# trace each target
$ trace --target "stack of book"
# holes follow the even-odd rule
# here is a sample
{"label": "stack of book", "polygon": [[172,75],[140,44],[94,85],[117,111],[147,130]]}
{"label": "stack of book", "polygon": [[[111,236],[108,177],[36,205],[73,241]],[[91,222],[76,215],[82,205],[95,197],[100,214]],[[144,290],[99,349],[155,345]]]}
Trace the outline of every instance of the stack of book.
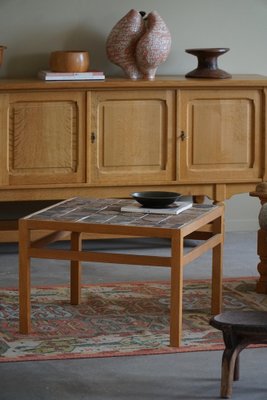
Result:
{"label": "stack of book", "polygon": [[38,73],[38,78],[43,80],[50,81],[63,81],[84,80],[104,80],[105,76],[103,72],[101,71],[76,72],[71,73],[55,72],[43,70]]}
{"label": "stack of book", "polygon": [[177,201],[166,207],[162,208],[151,208],[145,207],[140,204],[136,202],[134,202],[130,205],[125,206],[121,207],[121,212],[131,212],[133,213],[138,212],[142,213],[161,214],[167,214],[176,215],[192,207],[193,203],[191,202],[181,201]]}

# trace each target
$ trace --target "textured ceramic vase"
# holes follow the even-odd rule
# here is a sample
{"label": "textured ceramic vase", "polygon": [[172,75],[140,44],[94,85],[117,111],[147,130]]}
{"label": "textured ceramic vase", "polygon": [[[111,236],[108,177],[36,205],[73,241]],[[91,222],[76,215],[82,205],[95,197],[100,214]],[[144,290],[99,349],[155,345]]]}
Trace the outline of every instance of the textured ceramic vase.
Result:
{"label": "textured ceramic vase", "polygon": [[156,71],[158,67],[161,63],[165,62],[169,54],[171,46],[171,35],[165,23],[157,11],[153,11],[148,14],[146,21],[146,31],[140,39],[137,44],[135,57],[139,69],[143,74],[143,78],[151,80],[155,78]]}
{"label": "textured ceramic vase", "polygon": [[106,46],[107,56],[111,62],[121,67],[129,78],[134,79],[142,78],[147,79],[154,79],[158,66],[166,60],[170,51],[171,43],[171,35],[165,23],[159,14],[154,10],[145,17],[145,12],[138,12],[135,10],[131,10],[114,26],[107,39]]}
{"label": "textured ceramic vase", "polygon": [[134,79],[140,78],[140,72],[136,64],[135,53],[136,45],[139,39],[145,33],[145,23],[141,14],[137,11],[132,9],[113,27],[107,39],[106,48],[107,56],[111,62],[121,67],[129,78]]}

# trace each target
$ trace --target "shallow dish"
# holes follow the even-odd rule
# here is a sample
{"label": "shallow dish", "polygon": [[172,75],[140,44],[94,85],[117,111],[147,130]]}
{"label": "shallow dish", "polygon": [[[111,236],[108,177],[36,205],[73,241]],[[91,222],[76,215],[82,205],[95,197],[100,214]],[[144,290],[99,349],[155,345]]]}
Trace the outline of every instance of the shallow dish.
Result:
{"label": "shallow dish", "polygon": [[132,193],[132,197],[142,205],[145,207],[154,208],[162,208],[166,207],[171,204],[178,199],[182,195],[179,193],[173,192],[151,191],[147,191],[145,192],[138,192]]}

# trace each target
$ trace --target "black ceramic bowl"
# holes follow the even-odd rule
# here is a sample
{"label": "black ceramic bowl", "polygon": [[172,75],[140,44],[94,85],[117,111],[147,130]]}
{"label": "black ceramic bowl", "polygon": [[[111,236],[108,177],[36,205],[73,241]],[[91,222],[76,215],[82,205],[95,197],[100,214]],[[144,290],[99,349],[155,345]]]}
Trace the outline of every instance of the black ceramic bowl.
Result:
{"label": "black ceramic bowl", "polygon": [[152,208],[162,208],[166,207],[171,204],[178,199],[181,195],[180,193],[173,192],[151,191],[147,191],[145,192],[138,192],[132,193],[132,197],[142,205],[145,207]]}

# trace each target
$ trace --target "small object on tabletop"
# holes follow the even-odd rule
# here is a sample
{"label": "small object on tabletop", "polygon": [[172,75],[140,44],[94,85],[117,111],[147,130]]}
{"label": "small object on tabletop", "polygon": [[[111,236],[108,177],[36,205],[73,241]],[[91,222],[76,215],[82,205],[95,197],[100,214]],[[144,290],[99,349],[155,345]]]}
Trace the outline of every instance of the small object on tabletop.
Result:
{"label": "small object on tabletop", "polygon": [[56,72],[84,72],[88,71],[89,67],[89,53],[86,51],[81,51],[76,50],[72,51],[55,51],[51,53],[49,62],[51,71]]}
{"label": "small object on tabletop", "polygon": [[82,80],[104,80],[105,76],[103,72],[102,71],[98,71],[76,72],[55,72],[43,70],[38,72],[38,78],[47,81],[61,81]]}
{"label": "small object on tabletop", "polygon": [[139,212],[147,214],[162,214],[177,215],[193,206],[193,202],[183,201],[176,201],[171,204],[167,206],[162,208],[150,207],[145,207],[138,203],[134,202],[130,205],[124,206],[121,208],[121,212]]}
{"label": "small object on tabletop", "polygon": [[185,49],[186,52],[195,56],[198,58],[198,64],[197,68],[190,72],[186,74],[186,77],[191,78],[203,78],[220,79],[231,78],[230,74],[218,68],[217,58],[230,50],[229,48],[200,48],[198,49]]}
{"label": "small object on tabletop", "polygon": [[179,193],[173,192],[151,191],[148,191],[144,192],[138,192],[132,193],[132,197],[137,201],[143,206],[151,208],[160,208],[168,206],[178,199],[182,195]]}
{"label": "small object on tabletop", "polygon": [[0,67],[2,65],[3,59],[4,51],[6,48],[6,46],[0,46]]}
{"label": "small object on tabletop", "polygon": [[157,11],[153,11],[147,14],[143,11],[137,11],[133,9],[120,19],[112,29],[107,38],[106,45],[107,56],[110,61],[123,69],[127,77],[134,80],[139,79],[144,79],[153,80],[155,76],[158,67],[161,63],[165,62],[169,54],[171,46],[171,34],[166,24]]}

